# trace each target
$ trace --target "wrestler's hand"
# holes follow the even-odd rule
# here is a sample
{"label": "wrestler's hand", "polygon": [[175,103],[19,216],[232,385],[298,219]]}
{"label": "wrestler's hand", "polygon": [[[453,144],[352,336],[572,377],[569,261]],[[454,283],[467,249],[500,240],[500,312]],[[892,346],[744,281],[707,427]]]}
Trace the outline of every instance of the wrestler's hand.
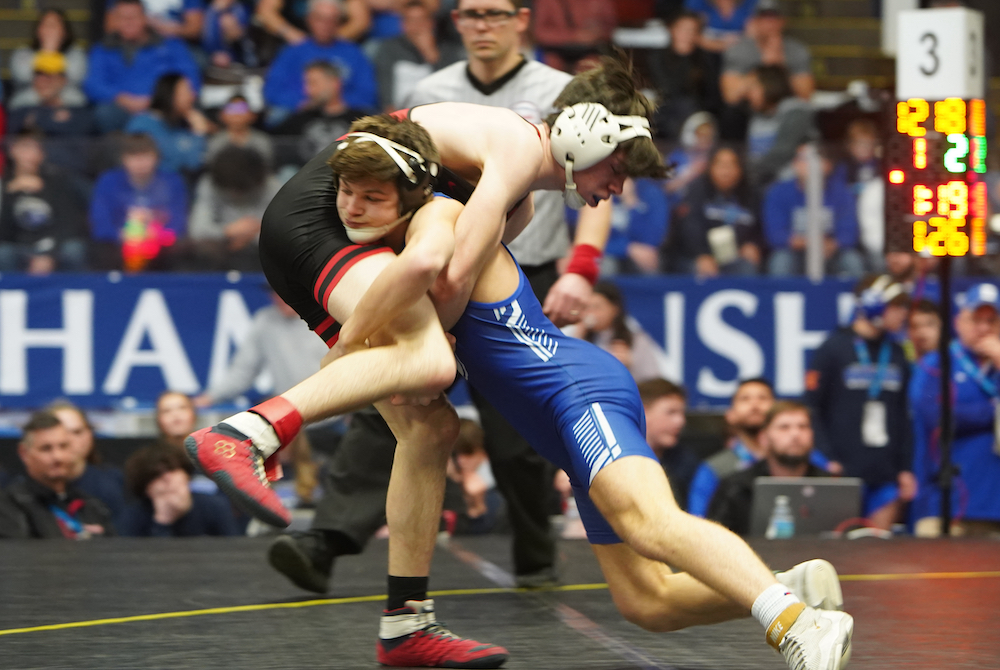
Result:
{"label": "wrestler's hand", "polygon": [[588,280],[579,274],[571,273],[566,273],[552,286],[545,299],[543,306],[543,312],[556,326],[560,327],[578,322],[581,318],[585,307],[592,294],[592,288]]}

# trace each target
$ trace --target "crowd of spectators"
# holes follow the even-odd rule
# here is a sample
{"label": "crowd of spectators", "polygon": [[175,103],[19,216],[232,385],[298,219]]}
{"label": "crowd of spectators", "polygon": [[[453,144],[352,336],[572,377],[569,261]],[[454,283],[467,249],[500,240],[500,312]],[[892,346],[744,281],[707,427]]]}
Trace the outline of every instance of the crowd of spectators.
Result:
{"label": "crowd of spectators", "polygon": [[[612,48],[618,22],[636,20],[622,3],[611,0],[499,0],[471,20],[459,14],[463,0],[186,0],[170,3],[110,0],[86,50],[61,9],[40,10],[29,44],[12,51],[4,106],[7,122],[0,219],[0,271],[161,270],[258,270],[256,242],[262,210],[285,178],[364,115],[404,107],[417,81],[465,57],[455,21],[500,26],[520,5],[532,8],[532,23],[521,48],[525,55],[573,73]],[[637,180],[616,200],[615,224],[603,269],[604,273],[801,276],[806,238],[805,180],[810,165],[802,146],[818,141],[825,186],[820,218],[827,273],[849,277],[883,269],[878,113],[847,105],[830,124],[813,104],[814,82],[808,46],[785,34],[786,21],[776,0],[672,0],[646,4],[667,25],[669,45],[633,54],[659,107],[653,127],[675,174],[664,182]]]}
{"label": "crowd of spectators", "polygon": [[[683,508],[742,529],[753,477],[785,474],[858,476],[866,482],[864,511],[871,524],[887,530],[905,519],[908,504],[921,533],[933,533],[940,459],[933,421],[939,408],[937,344],[942,325],[925,288],[934,260],[899,252],[883,254],[878,114],[852,108],[830,129],[812,103],[815,86],[808,47],[785,34],[785,20],[775,0],[690,0],[663,3],[670,45],[638,55],[659,108],[653,123],[663,152],[675,169],[669,180],[630,180],[614,203],[613,228],[602,267],[603,274],[802,275],[808,222],[804,196],[811,169],[822,172],[821,234],[827,273],[857,279],[870,270],[887,274],[859,285],[859,307],[852,322],[820,347],[807,374],[804,404],[775,403],[773,388],[762,378],[742,381],[726,414],[727,442],[704,462],[683,444],[685,389],[665,380],[663,352],[628,313],[614,284],[599,283],[576,334],[615,354],[640,382],[649,439]],[[361,115],[405,107],[416,81],[464,58],[454,21],[494,27],[510,20],[522,3],[504,0],[471,10],[458,0],[194,0],[170,4],[109,0],[101,33],[83,50],[63,11],[40,11],[29,45],[13,51],[4,103],[7,136],[0,204],[0,271],[165,270],[259,270],[257,238],[264,209],[286,177],[341,134]],[[293,365],[314,339],[279,301],[258,315],[228,374],[195,399],[169,392],[158,402],[159,440],[133,454],[122,470],[101,464],[87,415],[63,402],[34,414],[24,427],[19,450],[25,473],[0,493],[0,535],[79,538],[115,534],[156,535],[235,534],[244,523],[208,481],[194,477],[180,443],[195,426],[196,409],[242,393],[265,368],[286,388],[308,372]],[[1000,512],[989,488],[1000,476],[993,431],[1000,378],[1000,297],[991,283],[971,289],[954,325],[959,338],[951,352],[958,398],[956,458],[961,467],[954,503],[963,531],[996,530]],[[607,0],[532,0],[534,22],[524,54],[572,73],[611,48],[620,4]],[[482,444],[491,438],[468,423],[449,475],[460,493],[460,526],[474,533],[503,526],[503,513]],[[288,451],[295,499],[309,505],[321,491],[308,439]],[[295,343],[291,359],[268,343]]]}

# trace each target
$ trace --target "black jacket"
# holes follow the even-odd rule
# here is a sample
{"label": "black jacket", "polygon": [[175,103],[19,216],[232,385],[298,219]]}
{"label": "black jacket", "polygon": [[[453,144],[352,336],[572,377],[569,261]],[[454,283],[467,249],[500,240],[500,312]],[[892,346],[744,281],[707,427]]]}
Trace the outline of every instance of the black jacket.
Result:
{"label": "black jacket", "polygon": [[103,527],[105,536],[115,534],[111,513],[101,501],[85,494],[71,486],[67,488],[66,496],[60,496],[54,491],[25,476],[17,480],[7,488],[6,492],[13,504],[24,517],[26,532],[25,537],[48,539],[65,537],[50,507],[55,504],[64,510],[74,510],[74,516],[80,523],[99,525]]}

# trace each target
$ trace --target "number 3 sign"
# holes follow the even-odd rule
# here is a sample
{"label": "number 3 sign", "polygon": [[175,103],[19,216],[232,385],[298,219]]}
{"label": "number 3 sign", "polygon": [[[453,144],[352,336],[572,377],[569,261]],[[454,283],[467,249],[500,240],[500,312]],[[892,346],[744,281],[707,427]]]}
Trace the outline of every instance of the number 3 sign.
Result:
{"label": "number 3 sign", "polygon": [[943,8],[937,9],[903,11],[899,16],[896,74],[897,73],[897,99],[920,98],[931,100],[942,100],[946,98],[982,98],[984,94],[983,16],[980,12],[964,8]]}

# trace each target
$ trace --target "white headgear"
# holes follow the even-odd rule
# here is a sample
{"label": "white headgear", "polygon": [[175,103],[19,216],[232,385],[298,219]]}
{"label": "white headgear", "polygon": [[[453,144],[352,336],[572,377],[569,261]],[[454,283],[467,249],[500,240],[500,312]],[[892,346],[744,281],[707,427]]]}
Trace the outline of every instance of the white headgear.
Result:
{"label": "white headgear", "polygon": [[373,142],[383,149],[399,168],[401,173],[398,182],[401,217],[388,224],[377,228],[353,229],[345,226],[348,237],[352,242],[362,244],[378,240],[412,215],[414,211],[427,201],[433,192],[434,181],[438,174],[438,164],[427,160],[415,151],[389,139],[367,132],[349,133],[338,146],[338,150],[342,150],[356,142]]}
{"label": "white headgear", "polygon": [[584,170],[592,167],[612,154],[621,142],[638,137],[651,138],[648,119],[639,115],[621,116],[613,114],[600,103],[578,103],[563,110],[553,124],[550,135],[551,150],[558,164],[565,167],[566,177],[564,196],[566,203],[574,209],[579,209],[588,204],[578,192],[573,177],[573,169]]}

